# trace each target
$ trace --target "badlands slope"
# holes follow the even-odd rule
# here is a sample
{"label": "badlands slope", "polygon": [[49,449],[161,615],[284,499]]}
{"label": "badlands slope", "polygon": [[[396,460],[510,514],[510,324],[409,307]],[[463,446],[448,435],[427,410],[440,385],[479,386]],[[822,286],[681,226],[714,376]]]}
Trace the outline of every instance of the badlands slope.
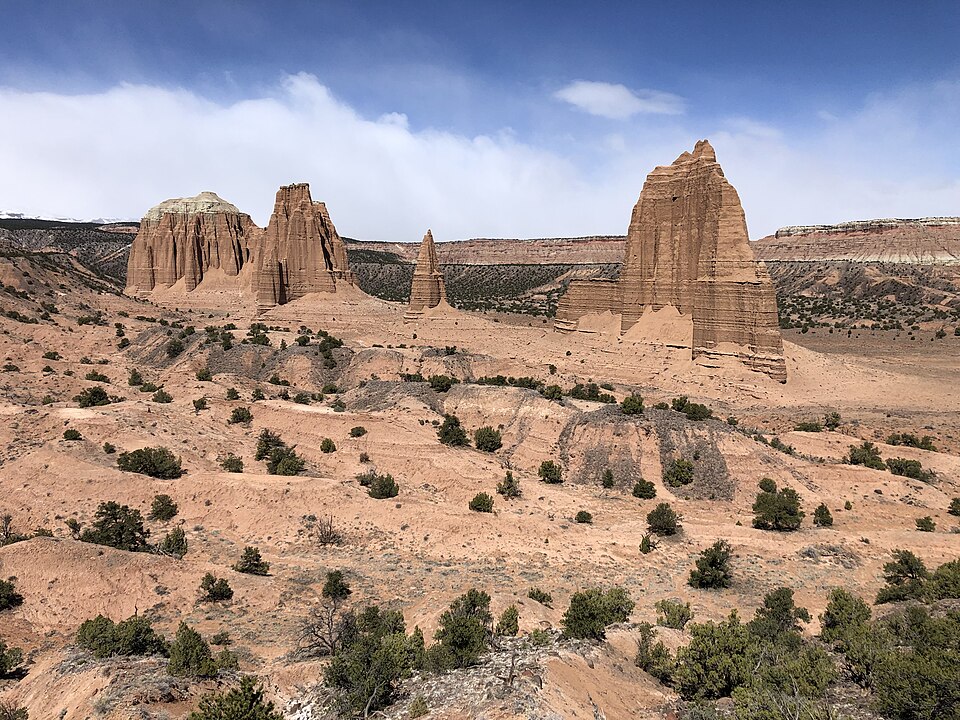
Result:
{"label": "badlands slope", "polygon": [[[516,602],[522,632],[557,627],[573,592],[591,586],[624,586],[638,603],[631,620],[655,620],[654,602],[673,597],[689,600],[698,620],[723,618],[732,608],[749,618],[767,591],[786,584],[816,617],[833,587],[843,586],[870,600],[882,583],[880,570],[894,548],[911,548],[932,568],[959,555],[960,539],[945,508],[960,491],[960,390],[957,345],[933,367],[814,352],[788,341],[786,386],[736,365],[721,367],[691,362],[687,351],[611,332],[615,320],[598,320],[594,333],[559,335],[539,321],[521,327],[446,308],[429,311],[417,324],[403,324],[403,307],[356,293],[308,296],[259,316],[209,296],[188,309],[174,293],[154,305],[98,291],[76,281],[75,274],[20,258],[2,258],[0,349],[7,367],[0,377],[0,491],[16,532],[48,527],[54,534],[0,548],[0,577],[15,577],[24,605],[0,614],[0,637],[28,654],[27,674],[1,691],[40,719],[179,717],[217,685],[170,679],[157,659],[95,661],[71,645],[79,623],[101,612],[118,621],[138,611],[169,637],[184,619],[207,637],[229,630],[243,670],[263,677],[269,694],[294,718],[321,718],[323,662],[296,654],[298,632],[330,569],[343,569],[358,601],[373,601],[403,610],[408,629],[420,625],[429,643],[441,612],[470,586],[488,591],[495,615]],[[577,642],[521,650],[519,680],[509,689],[497,677],[509,656],[495,652],[481,668],[411,685],[387,717],[402,717],[414,695],[424,695],[435,718],[590,718],[662,718],[677,697],[633,666],[636,628],[625,624],[604,644]],[[156,493],[169,493],[180,507],[172,522],[149,522],[154,541],[175,525],[185,529],[190,549],[184,559],[120,551],[72,540],[64,522],[71,517],[88,524],[100,502],[113,499],[146,512]],[[893,430],[932,435],[943,453],[880,445],[883,455],[917,459],[936,473],[936,483],[925,483],[838,462],[853,442],[884,439]],[[530,389],[476,385],[468,381],[496,374],[533,377],[568,389],[578,382],[611,383],[617,398],[640,391],[649,409],[640,417],[625,417],[615,406],[576,400],[549,401]],[[751,528],[751,508],[761,476],[797,489],[808,515],[800,532],[775,534]],[[162,444],[181,456],[187,474],[173,481],[120,472],[104,443],[126,450]],[[694,591],[685,582],[697,554],[721,537],[735,548],[733,587],[720,592]],[[307,459],[307,471],[298,477],[271,476],[253,456],[257,434],[265,428],[278,433]],[[445,413],[455,413],[467,429],[502,425],[503,449],[491,454],[439,444],[435,427]],[[698,423],[652,405],[682,394],[713,407],[714,414],[796,447],[796,456],[779,452],[719,419]],[[647,556],[638,552],[648,510],[667,500],[682,514],[684,531]],[[73,400],[92,368],[109,376],[108,392],[124,401],[82,410]],[[372,500],[354,477],[371,466],[398,479],[401,493],[391,500]],[[332,396],[305,406],[278,397],[283,388],[267,382],[275,374],[291,383],[290,391],[318,392],[333,382],[346,410],[331,408]],[[295,344],[300,325],[344,339],[331,369],[314,347]],[[661,482],[662,463],[678,455],[697,458],[694,483],[674,490]],[[198,603],[198,581],[208,571],[227,578],[237,594],[229,604]],[[271,566],[268,578],[230,570],[246,545],[257,545]],[[837,410],[845,420],[837,432],[793,433],[794,423]],[[133,368],[174,397],[170,404],[157,404],[125,381]],[[347,538],[341,546],[320,546],[312,518],[330,517]],[[462,379],[445,394],[399,376],[416,372]],[[204,326],[237,324],[233,348],[204,343]],[[537,467],[548,458],[564,465],[566,483],[550,486],[537,481]],[[168,358],[165,344],[180,332],[159,320],[197,328],[180,356]],[[508,468],[520,479],[524,497],[510,502],[493,492]],[[240,343],[252,321],[271,325],[270,347]],[[471,513],[466,504],[480,490],[495,495],[494,514]],[[832,529],[813,529],[812,509],[824,501],[835,514]],[[656,500],[637,500],[629,490],[641,475],[656,485]],[[231,451],[244,459],[243,474],[224,473],[217,459]],[[244,406],[254,413],[250,426],[227,424],[232,409]],[[553,609],[526,598],[533,585],[553,593]],[[937,521],[936,533],[916,533],[913,521],[928,514]],[[613,469],[617,486],[605,491],[599,481],[604,468]],[[42,300],[59,310],[34,324],[19,319],[40,317]],[[584,509],[593,513],[593,524],[576,524],[572,516]],[[115,323],[121,323],[130,346],[120,351]],[[192,400],[206,396],[210,409],[195,413]],[[334,439],[337,452],[320,452],[322,438]],[[78,429],[84,440],[64,441],[66,428]],[[99,314],[103,323],[78,325],[78,318]],[[213,371],[212,382],[195,379],[201,367]],[[678,631],[663,631],[674,646],[684,640]],[[253,389],[262,388],[268,399],[251,403]],[[231,386],[242,400],[224,399]]]}

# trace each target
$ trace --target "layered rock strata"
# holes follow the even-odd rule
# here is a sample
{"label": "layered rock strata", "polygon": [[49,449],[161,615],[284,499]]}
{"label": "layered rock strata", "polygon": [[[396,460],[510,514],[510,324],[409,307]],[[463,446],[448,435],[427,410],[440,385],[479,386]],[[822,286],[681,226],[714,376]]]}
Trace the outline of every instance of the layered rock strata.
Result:
{"label": "layered rock strata", "polygon": [[194,197],[168,200],[150,209],[141,221],[140,229],[131,247],[128,265],[126,290],[129,294],[144,295],[159,289],[170,287],[183,278],[186,291],[193,291],[212,269],[221,269],[226,276],[237,277],[249,264],[259,230],[250,217],[212,192],[203,192]]}
{"label": "layered rock strata", "polygon": [[744,214],[735,188],[726,180],[708,141],[699,141],[692,154],[685,151],[672,165],[658,167],[648,175],[632,216],[628,232],[623,267],[618,281],[573,281],[559,304],[555,328],[562,331],[576,330],[583,315],[608,311],[619,316],[621,333],[629,331],[649,313],[671,306],[692,322],[692,357],[735,357],[751,368],[785,383],[786,375],[774,290],[766,270],[755,261],[749,243]]}
{"label": "layered rock strata", "polygon": [[435,307],[442,302],[446,303],[446,294],[443,274],[440,270],[432,232],[428,229],[421,243],[416,265],[412,280],[408,310],[407,314],[408,318],[421,313],[425,309]]}
{"label": "layered rock strata", "polygon": [[208,284],[204,282],[215,270],[219,271],[216,287],[254,296],[259,307],[267,307],[288,302],[313,292],[335,292],[338,281],[355,285],[355,278],[348,265],[346,249],[323,203],[312,201],[308,184],[295,184],[279,188],[268,228],[260,230],[249,216],[211,192],[204,192],[194,197],[168,200],[151,209],[144,217],[130,251],[126,292],[144,297],[182,282],[182,290],[189,293]]}

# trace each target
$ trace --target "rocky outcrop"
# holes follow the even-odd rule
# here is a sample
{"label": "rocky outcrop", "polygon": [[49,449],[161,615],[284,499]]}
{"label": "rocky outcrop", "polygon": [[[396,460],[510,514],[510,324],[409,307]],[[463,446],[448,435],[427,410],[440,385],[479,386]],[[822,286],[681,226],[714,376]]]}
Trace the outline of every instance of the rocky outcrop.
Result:
{"label": "rocky outcrop", "polygon": [[338,279],[352,284],[353,278],[346,261],[346,251],[323,203],[313,203],[308,184],[292,184],[278,189],[273,213],[260,241],[255,287],[257,307],[268,307],[289,302],[314,292],[335,292]]}
{"label": "rocky outcrop", "polygon": [[139,231],[132,245],[128,262],[126,291],[130,294],[147,295],[156,289],[171,287],[183,278],[185,291],[193,291],[211,269],[220,269],[228,277],[237,277],[249,264],[259,230],[250,217],[212,192],[203,192],[194,197],[168,200],[149,210],[142,220]]}
{"label": "rocky outcrop", "polygon": [[249,216],[211,192],[203,192],[195,197],[168,200],[151,209],[144,217],[129,253],[126,292],[144,297],[182,282],[182,290],[188,293],[215,282],[208,277],[218,270],[217,289],[233,291],[242,296],[252,293],[261,308],[288,302],[313,292],[335,292],[337,282],[356,283],[348,264],[346,249],[323,202],[313,203],[308,184],[295,184],[279,188],[269,226],[264,231],[257,227]]}
{"label": "rocky outcrop", "polygon": [[608,311],[620,317],[620,329],[623,334],[656,312],[670,306],[692,323],[692,356],[709,358],[736,357],[749,367],[781,381],[787,380],[773,286],[764,268],[755,261],[749,243],[744,215],[736,190],[725,178],[708,141],[699,141],[692,154],[685,151],[671,166],[659,167],[649,174],[631,217],[621,277],[615,282],[573,281],[559,306],[555,326],[560,331],[576,330],[583,315]]}
{"label": "rocky outcrop", "polygon": [[435,307],[442,302],[446,303],[446,294],[443,273],[440,271],[432,232],[429,228],[422,241],[415,269],[412,280],[408,310],[408,315],[419,313],[425,309]]}
{"label": "rocky outcrop", "polygon": [[889,263],[915,265],[960,265],[960,217],[932,217],[915,219],[881,219],[849,222],[833,225],[795,226],[782,228],[773,235],[758,240],[753,245],[757,257],[766,261],[814,262],[831,261],[846,261],[866,263]]}

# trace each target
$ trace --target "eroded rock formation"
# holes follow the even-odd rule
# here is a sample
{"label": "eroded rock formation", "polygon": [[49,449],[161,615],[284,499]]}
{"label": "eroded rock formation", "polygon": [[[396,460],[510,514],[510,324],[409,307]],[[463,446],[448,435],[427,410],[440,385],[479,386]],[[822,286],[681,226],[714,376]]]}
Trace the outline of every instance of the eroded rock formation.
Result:
{"label": "eroded rock formation", "polygon": [[171,287],[183,278],[185,290],[192,291],[212,269],[221,269],[226,276],[237,277],[249,263],[259,230],[250,217],[212,192],[203,192],[194,197],[168,200],[150,209],[141,221],[140,229],[132,245],[128,262],[127,293],[141,295],[148,294],[159,288]]}
{"label": "eroded rock formation", "polygon": [[259,307],[268,307],[290,301],[312,292],[335,292],[337,282],[356,283],[348,265],[345,247],[324,204],[312,201],[308,184],[295,184],[279,188],[269,226],[263,230],[257,227],[249,216],[211,192],[203,192],[196,197],[168,200],[153,208],[145,215],[130,251],[126,292],[143,296],[175,286],[182,280],[182,290],[189,293],[200,287],[209,287],[215,270],[220,272],[216,282],[217,289],[234,291],[242,295],[253,294]]}
{"label": "eroded rock formation", "polygon": [[684,152],[672,165],[657,167],[648,176],[631,218],[622,271],[617,281],[573,281],[559,304],[555,326],[560,331],[577,330],[582,316],[608,311],[620,317],[620,330],[625,333],[644,320],[644,315],[670,306],[692,323],[692,357],[734,356],[753,369],[785,382],[786,376],[774,289],[765,269],[755,261],[749,243],[744,215],[736,190],[725,178],[710,143],[700,140],[692,153]]}
{"label": "eroded rock formation", "polygon": [[352,284],[353,278],[346,261],[346,251],[323,203],[313,203],[308,184],[292,184],[278,189],[273,213],[262,237],[256,276],[256,302],[260,308],[289,302],[312,292],[335,292],[337,280],[342,280]]}
{"label": "eroded rock formation", "polygon": [[446,302],[446,294],[443,274],[440,270],[432,232],[428,229],[421,244],[412,281],[408,311],[408,315],[422,312],[426,308],[436,307],[442,302]]}

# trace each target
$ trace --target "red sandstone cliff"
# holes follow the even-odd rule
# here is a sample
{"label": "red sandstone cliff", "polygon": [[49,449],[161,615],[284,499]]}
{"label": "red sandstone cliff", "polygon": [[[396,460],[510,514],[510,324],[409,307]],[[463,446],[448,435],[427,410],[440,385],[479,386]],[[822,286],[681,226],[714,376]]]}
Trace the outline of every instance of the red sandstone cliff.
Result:
{"label": "red sandstone cliff", "polygon": [[735,188],[726,180],[708,141],[699,141],[692,154],[685,152],[670,166],[658,167],[648,175],[632,216],[627,238],[623,269],[618,281],[573,281],[558,306],[556,329],[563,331],[576,330],[582,315],[607,311],[620,316],[622,333],[637,325],[645,311],[673,307],[692,322],[692,356],[735,356],[749,367],[781,381],[787,380],[773,286],[765,270],[755,262],[749,243],[744,214]]}

